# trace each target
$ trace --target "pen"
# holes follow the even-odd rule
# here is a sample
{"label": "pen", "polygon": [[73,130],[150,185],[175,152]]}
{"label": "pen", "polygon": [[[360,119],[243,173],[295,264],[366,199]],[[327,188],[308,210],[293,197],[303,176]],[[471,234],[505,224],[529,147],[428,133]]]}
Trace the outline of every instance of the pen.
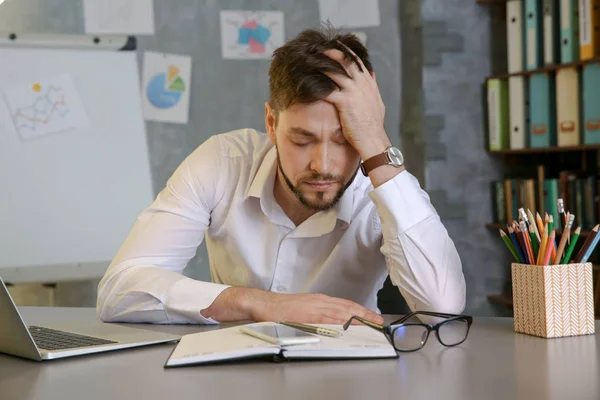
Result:
{"label": "pen", "polygon": [[280,324],[298,329],[307,332],[330,337],[338,337],[342,335],[339,332],[331,329],[313,326],[304,324],[285,321],[280,322]]}

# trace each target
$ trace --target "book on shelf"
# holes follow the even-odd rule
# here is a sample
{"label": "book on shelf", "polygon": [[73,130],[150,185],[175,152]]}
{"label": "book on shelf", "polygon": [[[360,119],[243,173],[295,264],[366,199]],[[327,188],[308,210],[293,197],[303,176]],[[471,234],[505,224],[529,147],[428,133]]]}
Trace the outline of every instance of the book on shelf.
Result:
{"label": "book on shelf", "polygon": [[534,215],[539,212],[542,218],[547,211],[557,222],[559,217],[557,203],[557,198],[563,198],[565,210],[575,215],[575,226],[580,226],[585,230],[591,229],[600,218],[600,195],[598,191],[600,184],[598,176],[583,175],[577,171],[562,171],[557,178],[544,178],[540,187],[538,180],[529,178],[524,179],[508,178],[491,182],[492,192],[492,213],[495,223],[504,225],[519,218],[518,209],[522,207],[531,210]]}

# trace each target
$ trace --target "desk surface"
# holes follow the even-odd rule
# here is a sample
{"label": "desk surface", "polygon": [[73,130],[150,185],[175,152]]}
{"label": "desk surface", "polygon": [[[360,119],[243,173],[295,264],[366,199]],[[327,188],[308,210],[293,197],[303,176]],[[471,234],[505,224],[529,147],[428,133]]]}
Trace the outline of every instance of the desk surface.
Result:
{"label": "desk surface", "polygon": [[[164,369],[164,363],[175,345],[167,344],[45,362],[36,362],[0,354],[0,398],[9,400],[30,399],[179,399],[217,398],[238,399],[319,399],[325,397],[344,400],[405,398],[416,399],[600,399],[600,344],[598,338],[600,334],[572,338],[544,339],[513,333],[512,318],[475,318],[468,340],[458,347],[444,349],[433,336],[422,350],[404,355],[395,360],[337,361],[300,361],[277,363],[264,361]],[[76,320],[83,321],[96,319],[94,310],[86,308],[47,308],[21,307],[22,315],[29,324]],[[146,329],[179,334],[193,333],[217,327],[143,325]],[[595,330],[600,331],[598,322]]]}

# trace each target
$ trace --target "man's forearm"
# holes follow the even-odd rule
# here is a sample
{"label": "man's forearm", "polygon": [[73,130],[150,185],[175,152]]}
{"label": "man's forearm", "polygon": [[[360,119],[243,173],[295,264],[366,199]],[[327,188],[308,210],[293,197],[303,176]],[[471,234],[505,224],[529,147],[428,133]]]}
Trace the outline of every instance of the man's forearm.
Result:
{"label": "man's forearm", "polygon": [[201,315],[206,318],[211,318],[220,322],[247,320],[257,320],[255,310],[267,301],[267,299],[272,293],[258,289],[239,287],[229,287],[222,292],[214,301],[210,306],[200,311]]}

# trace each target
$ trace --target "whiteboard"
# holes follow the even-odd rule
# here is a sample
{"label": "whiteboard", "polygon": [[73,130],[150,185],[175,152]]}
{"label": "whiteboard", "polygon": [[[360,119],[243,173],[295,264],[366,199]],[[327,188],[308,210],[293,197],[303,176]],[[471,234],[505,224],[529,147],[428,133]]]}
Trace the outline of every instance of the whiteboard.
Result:
{"label": "whiteboard", "polygon": [[[68,50],[0,48],[0,275],[7,270],[39,269],[44,266],[57,269],[89,264],[96,267],[94,275],[99,273],[98,265],[106,267],[124,241],[138,214],[152,202],[153,194],[148,152],[148,146],[141,109],[138,70],[135,52],[83,51]],[[3,90],[18,83],[51,78],[63,74],[71,75],[89,121],[88,127],[69,130],[25,141],[15,127]],[[53,275],[45,273],[47,279]]]}

